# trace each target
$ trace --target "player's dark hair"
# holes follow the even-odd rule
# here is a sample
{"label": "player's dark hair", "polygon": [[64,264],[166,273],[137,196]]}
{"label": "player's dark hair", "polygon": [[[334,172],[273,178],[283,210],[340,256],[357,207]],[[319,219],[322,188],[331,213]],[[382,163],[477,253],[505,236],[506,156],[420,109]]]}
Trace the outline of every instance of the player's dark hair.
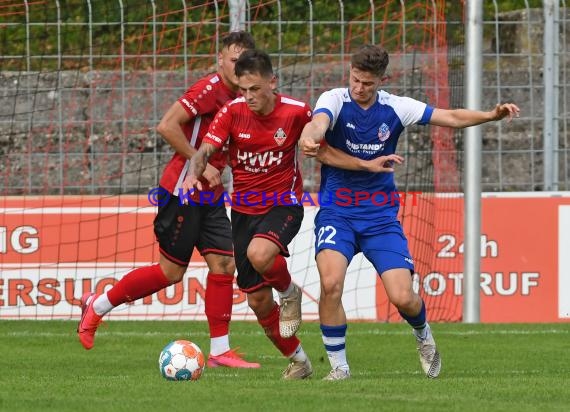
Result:
{"label": "player's dark hair", "polygon": [[383,76],[389,63],[389,57],[387,51],[383,48],[379,46],[370,44],[362,46],[352,55],[351,62],[351,66],[359,70],[371,73],[377,76]]}
{"label": "player's dark hair", "polygon": [[235,63],[235,72],[238,78],[239,77],[243,76],[246,72],[252,74],[258,74],[264,77],[273,77],[273,70],[271,60],[268,54],[262,51],[255,49],[251,49],[243,52]]}
{"label": "player's dark hair", "polygon": [[239,46],[240,48],[247,49],[255,49],[255,41],[253,37],[249,32],[243,31],[234,31],[224,36],[222,40],[222,48],[227,48],[233,45]]}

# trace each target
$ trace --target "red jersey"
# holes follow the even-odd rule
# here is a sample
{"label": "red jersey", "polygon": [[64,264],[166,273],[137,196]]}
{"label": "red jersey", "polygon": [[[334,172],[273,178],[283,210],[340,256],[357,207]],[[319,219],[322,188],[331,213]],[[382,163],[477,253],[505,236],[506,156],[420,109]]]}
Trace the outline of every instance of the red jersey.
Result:
{"label": "red jersey", "polygon": [[[226,86],[218,74],[210,74],[200,79],[194,84],[177,100],[191,117],[191,121],[183,125],[184,134],[192,146],[197,149],[201,146],[202,140],[219,109],[226,103],[236,98],[237,94]],[[176,152],[166,166],[159,184],[173,194],[178,196],[189,168],[190,161]],[[211,156],[208,162],[222,172],[227,163],[225,152],[220,151]],[[214,191],[216,200],[223,194],[224,189],[221,184],[210,190],[206,180],[202,177],[203,191]]]}
{"label": "red jersey", "polygon": [[211,125],[203,140],[221,149],[228,141],[229,147],[229,159],[233,177],[232,208],[241,213],[250,214],[265,214],[275,205],[283,205],[300,204],[303,186],[299,168],[297,144],[305,124],[311,120],[311,109],[306,103],[277,93],[274,110],[267,115],[262,116],[251,111],[247,105],[244,98],[240,97],[225,105]]}

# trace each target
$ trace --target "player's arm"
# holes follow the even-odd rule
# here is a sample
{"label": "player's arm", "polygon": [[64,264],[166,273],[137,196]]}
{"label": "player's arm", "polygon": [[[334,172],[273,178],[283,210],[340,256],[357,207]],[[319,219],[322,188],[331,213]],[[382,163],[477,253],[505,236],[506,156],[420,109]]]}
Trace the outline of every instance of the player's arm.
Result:
{"label": "player's arm", "polygon": [[[183,125],[191,121],[195,116],[187,112],[177,100],[165,114],[157,126],[157,130],[161,135],[170,145],[174,150],[187,159],[191,159],[198,150],[190,144],[183,131]],[[204,172],[204,177],[212,187],[221,184],[221,175],[218,169],[208,163]]]}
{"label": "player's arm", "polygon": [[195,116],[189,114],[181,105],[177,100],[173,104],[163,116],[157,127],[157,131],[170,145],[174,150],[187,159],[191,159],[191,158],[197,150],[189,143],[183,131],[183,125],[191,121]]}
{"label": "player's arm", "polygon": [[497,104],[494,109],[487,111],[481,111],[465,109],[434,109],[429,123],[435,125],[456,128],[463,128],[488,122],[501,120],[506,117],[509,122],[515,117],[519,116],[520,109],[515,104],[509,103]]}
{"label": "player's arm", "polygon": [[377,158],[370,160],[365,160],[348,154],[340,150],[325,144],[320,147],[317,154],[317,159],[324,164],[342,169],[356,171],[363,171],[379,173],[382,172],[394,172],[393,165],[394,163],[401,164],[405,160],[401,156],[394,154],[386,156],[380,156]]}
{"label": "player's arm", "polygon": [[306,124],[301,134],[299,142],[299,146],[303,152],[308,157],[316,157],[319,150],[320,143],[324,137],[326,131],[330,124],[330,120],[327,114],[323,113],[319,113],[314,115],[311,121]]}
{"label": "player's arm", "polygon": [[183,184],[184,191],[187,192],[194,188],[202,190],[202,185],[199,179],[204,173],[208,164],[208,160],[212,154],[216,152],[218,148],[212,144],[207,142],[203,142],[200,147],[191,158],[189,170]]}

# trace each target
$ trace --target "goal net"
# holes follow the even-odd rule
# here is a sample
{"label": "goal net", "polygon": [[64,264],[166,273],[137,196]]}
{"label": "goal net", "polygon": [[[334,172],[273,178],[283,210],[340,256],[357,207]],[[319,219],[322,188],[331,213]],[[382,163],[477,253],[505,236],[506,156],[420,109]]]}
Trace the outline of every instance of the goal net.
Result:
{"label": "goal net", "polygon": [[[252,32],[259,46],[270,54],[279,77],[279,90],[314,105],[321,92],[330,88],[346,86],[350,53],[363,43],[382,44],[391,54],[385,90],[428,102],[431,106],[448,107],[453,103],[453,87],[462,81],[451,74],[452,56],[448,43],[459,37],[462,4],[446,9],[445,1],[330,1],[290,2],[271,0],[236,2],[245,8],[235,11],[227,1],[75,0],[15,2],[0,6],[0,80],[3,92],[0,98],[0,210],[0,319],[68,319],[80,316],[79,299],[85,291],[103,292],[132,269],[159,260],[152,224],[156,210],[151,193],[173,151],[154,130],[166,110],[197,78],[215,70],[220,38],[237,23]],[[461,182],[453,133],[437,127],[412,127],[400,138],[399,153],[407,159],[404,166],[398,168],[396,180],[409,199],[400,212],[416,264],[415,283],[427,304],[431,321],[456,321],[461,319],[461,287],[458,261],[441,259],[460,240],[445,233],[461,233],[463,217],[457,194]],[[204,319],[205,263],[196,251],[184,280],[156,294],[111,312],[112,319]],[[401,321],[397,311],[388,303],[381,282],[370,264],[359,254],[350,265],[343,300],[349,319]],[[318,318],[319,279],[314,260],[313,218],[317,208],[308,206],[301,231],[290,247],[292,255],[288,262],[294,279],[304,290],[303,312],[306,319]],[[301,159],[306,192],[317,192],[320,179],[320,166],[311,159]],[[253,319],[243,293],[235,288],[233,319]]]}

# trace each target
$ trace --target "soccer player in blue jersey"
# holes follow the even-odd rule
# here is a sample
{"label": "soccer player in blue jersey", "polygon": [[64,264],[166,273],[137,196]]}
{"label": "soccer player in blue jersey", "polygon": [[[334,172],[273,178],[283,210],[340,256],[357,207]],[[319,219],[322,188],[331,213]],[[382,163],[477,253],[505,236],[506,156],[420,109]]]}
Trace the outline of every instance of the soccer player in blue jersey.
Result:
{"label": "soccer player in blue jersey", "polygon": [[[440,374],[441,359],[426,317],[426,308],[422,299],[412,288],[413,261],[397,215],[400,203],[384,200],[397,193],[393,172],[377,173],[354,169],[355,161],[342,168],[330,166],[324,162],[322,166],[320,196],[325,199],[315,219],[316,260],[321,282],[319,313],[323,341],[332,369],[324,380],[339,380],[351,377],[345,349],[347,322],[341,299],[348,264],[357,253],[362,252],[380,275],[389,300],[411,326],[417,342],[421,366],[428,377],[435,378]],[[500,104],[488,112],[463,109],[452,110],[436,108],[411,98],[392,95],[380,89],[389,60],[387,52],[377,45],[365,45],[352,55],[348,88],[338,88],[324,92],[317,101],[312,120],[304,128],[299,144],[305,155],[319,158],[322,138],[328,145],[364,160],[395,154],[398,138],[406,126],[430,124],[455,128],[462,128],[519,115],[519,108],[512,103]]]}

